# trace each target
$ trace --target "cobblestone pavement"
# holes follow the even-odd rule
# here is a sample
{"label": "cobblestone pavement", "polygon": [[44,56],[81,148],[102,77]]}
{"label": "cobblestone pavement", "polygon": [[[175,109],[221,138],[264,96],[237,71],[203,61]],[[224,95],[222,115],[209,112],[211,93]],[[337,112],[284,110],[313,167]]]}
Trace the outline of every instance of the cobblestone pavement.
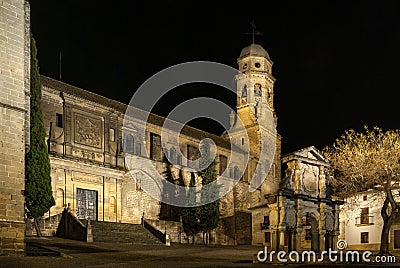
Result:
{"label": "cobblestone pavement", "polygon": [[[61,254],[61,256],[0,256],[0,267],[26,267],[30,268],[41,267],[147,267],[153,268],[160,267],[259,267],[282,266],[284,264],[258,263],[253,263],[253,256],[263,247],[251,246],[212,246],[173,244],[171,246],[159,245],[142,245],[110,243],[89,243],[50,237],[52,238],[27,238],[28,245],[39,246],[46,248],[49,252],[53,251]],[[339,267],[341,266],[352,267],[356,264],[350,264],[334,265],[329,263],[325,265],[319,264],[312,265],[314,267]],[[287,264],[284,266],[299,267],[310,267],[311,264]],[[356,266],[365,267],[369,267],[364,263]],[[376,267],[379,265],[371,263],[369,266]],[[396,263],[399,268],[400,263]],[[386,266],[396,266],[393,264]],[[379,266],[385,266],[380,263]]]}

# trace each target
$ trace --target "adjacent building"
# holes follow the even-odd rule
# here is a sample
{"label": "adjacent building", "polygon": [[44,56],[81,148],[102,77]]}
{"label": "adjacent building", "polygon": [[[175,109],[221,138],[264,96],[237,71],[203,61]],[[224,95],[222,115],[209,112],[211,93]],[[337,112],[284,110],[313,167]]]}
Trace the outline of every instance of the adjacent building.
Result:
{"label": "adjacent building", "polygon": [[0,130],[0,246],[0,255],[7,254],[24,254],[24,248],[25,229],[24,212],[25,165],[24,164],[25,154],[29,148],[29,109],[30,101],[29,97],[30,89],[30,36],[29,3],[23,0],[6,0],[0,2]]}
{"label": "adjacent building", "polygon": [[[381,211],[385,198],[385,192],[365,191],[345,199],[345,203],[341,206],[340,219],[340,239],[346,240],[349,249],[377,251],[380,249],[381,236],[383,225],[383,220],[381,215]],[[393,251],[400,250],[400,224],[398,220],[395,220],[390,230],[389,237],[389,251]]]}

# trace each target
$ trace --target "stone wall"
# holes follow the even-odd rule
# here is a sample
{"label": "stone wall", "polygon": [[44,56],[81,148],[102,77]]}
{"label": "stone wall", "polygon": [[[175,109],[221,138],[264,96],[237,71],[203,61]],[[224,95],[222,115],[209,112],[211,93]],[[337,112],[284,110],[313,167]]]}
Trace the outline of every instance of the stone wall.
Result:
{"label": "stone wall", "polygon": [[24,250],[24,198],[23,194],[24,186],[24,170],[25,146],[28,142],[26,133],[29,121],[29,93],[29,73],[30,69],[29,30],[29,4],[22,0],[6,0],[0,2],[0,250],[0,255],[7,254],[22,254]]}

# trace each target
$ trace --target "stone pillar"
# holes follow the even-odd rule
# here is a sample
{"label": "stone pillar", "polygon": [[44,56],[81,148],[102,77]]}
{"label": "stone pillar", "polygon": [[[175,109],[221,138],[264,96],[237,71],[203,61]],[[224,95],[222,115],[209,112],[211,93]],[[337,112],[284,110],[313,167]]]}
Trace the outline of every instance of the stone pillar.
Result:
{"label": "stone pillar", "polygon": [[321,198],[325,198],[326,196],[326,179],[324,166],[319,166],[319,178],[318,182],[319,190],[319,197]]}
{"label": "stone pillar", "polygon": [[319,230],[319,252],[323,252],[321,251],[325,250],[325,238],[326,230]]}
{"label": "stone pillar", "polygon": [[[338,238],[340,234],[340,224],[339,219],[340,209],[340,205],[336,204],[334,206],[334,212],[333,210],[334,218],[334,228],[332,233],[333,237],[332,239],[333,241],[333,246],[334,250],[337,250],[337,241],[339,240]],[[343,228],[343,232],[344,230],[346,228]]]}
{"label": "stone pillar", "polygon": [[0,58],[0,164],[0,255],[17,254],[24,254],[25,221],[24,206],[25,199],[23,193],[25,186],[25,154],[29,148],[29,117],[30,65],[30,10],[28,1],[20,0],[5,0],[0,2],[0,51],[4,51]]}
{"label": "stone pillar", "polygon": [[302,225],[303,227],[302,217],[301,202],[302,201],[298,200],[297,207],[296,220],[295,237],[295,243],[293,244],[295,248],[294,249],[298,251],[301,251],[302,249],[302,245],[301,247],[302,241],[302,234],[303,230]]}
{"label": "stone pillar", "polygon": [[319,241],[319,245],[320,251],[321,253],[323,249],[324,251],[325,245],[325,232],[326,234],[325,225],[326,216],[325,211],[325,203],[320,203],[319,208],[320,216],[318,221]]}
{"label": "stone pillar", "polygon": [[300,166],[300,162],[299,160],[295,160],[294,167],[293,182],[294,180],[294,190],[296,194],[300,194],[302,193],[301,176]]}
{"label": "stone pillar", "polygon": [[279,237],[280,233],[279,230],[271,230],[271,250],[278,251],[279,251]]}

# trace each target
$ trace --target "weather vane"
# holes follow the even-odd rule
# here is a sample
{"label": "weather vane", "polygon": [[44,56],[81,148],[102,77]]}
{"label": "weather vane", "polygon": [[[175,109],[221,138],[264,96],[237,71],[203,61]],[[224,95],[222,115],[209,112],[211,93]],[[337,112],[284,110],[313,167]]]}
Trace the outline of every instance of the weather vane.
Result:
{"label": "weather vane", "polygon": [[255,36],[258,35],[263,35],[262,32],[256,31],[256,27],[253,19],[250,23],[250,24],[252,28],[252,32],[250,33],[244,33],[247,34],[251,34],[252,36],[252,44],[256,43],[255,42]]}

